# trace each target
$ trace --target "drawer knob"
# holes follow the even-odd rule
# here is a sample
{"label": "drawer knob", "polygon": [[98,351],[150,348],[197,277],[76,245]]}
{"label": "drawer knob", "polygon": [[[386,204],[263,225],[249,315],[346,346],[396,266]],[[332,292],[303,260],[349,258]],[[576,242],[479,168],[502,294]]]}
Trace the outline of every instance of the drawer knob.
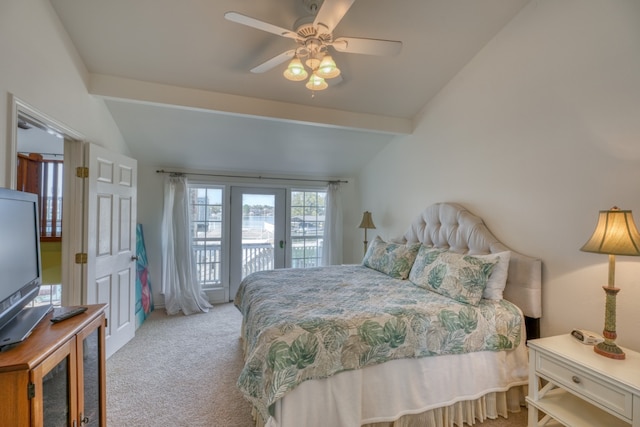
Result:
{"label": "drawer knob", "polygon": [[577,384],[579,384],[581,381],[579,377],[574,375],[573,377],[572,375],[572,381]]}

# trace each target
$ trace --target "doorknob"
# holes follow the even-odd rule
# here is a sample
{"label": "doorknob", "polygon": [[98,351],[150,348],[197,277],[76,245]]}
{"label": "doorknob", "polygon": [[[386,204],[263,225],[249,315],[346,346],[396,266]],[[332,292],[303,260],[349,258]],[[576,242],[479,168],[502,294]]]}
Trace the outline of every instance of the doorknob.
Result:
{"label": "doorknob", "polygon": [[131,261],[137,261],[138,259],[138,257],[134,255],[131,256]]}
{"label": "doorknob", "polygon": [[281,240],[279,242],[279,247],[282,249],[284,246],[284,242],[285,241]]}

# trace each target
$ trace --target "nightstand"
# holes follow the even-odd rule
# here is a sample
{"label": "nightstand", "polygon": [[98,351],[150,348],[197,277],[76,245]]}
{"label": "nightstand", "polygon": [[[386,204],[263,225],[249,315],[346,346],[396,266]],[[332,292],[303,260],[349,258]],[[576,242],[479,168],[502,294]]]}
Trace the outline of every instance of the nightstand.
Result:
{"label": "nightstand", "polygon": [[[529,341],[529,393],[526,399],[529,405],[528,427],[558,425],[555,420],[567,426],[586,427],[640,427],[640,353],[625,349],[626,360],[617,360],[606,358],[595,353],[592,346],[582,344],[568,334]],[[546,414],[539,421],[539,412]]]}

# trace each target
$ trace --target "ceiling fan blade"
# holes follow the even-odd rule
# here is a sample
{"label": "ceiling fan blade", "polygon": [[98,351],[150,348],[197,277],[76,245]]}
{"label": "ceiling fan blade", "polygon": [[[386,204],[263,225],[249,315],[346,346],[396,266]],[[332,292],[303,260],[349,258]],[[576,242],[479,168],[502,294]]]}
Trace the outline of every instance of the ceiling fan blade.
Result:
{"label": "ceiling fan blade", "polygon": [[313,24],[317,27],[320,24],[326,27],[331,33],[347,12],[355,0],[324,0],[317,14]]}
{"label": "ceiling fan blade", "polygon": [[398,54],[402,48],[402,42],[398,41],[374,39],[346,37],[340,37],[334,41],[331,45],[339,52],[386,56],[393,56]]}
{"label": "ceiling fan blade", "polygon": [[294,57],[295,53],[295,49],[293,49],[282,53],[276,56],[257,66],[250,70],[253,73],[262,73],[268,71],[277,66],[281,64],[289,59]]}
{"label": "ceiling fan blade", "polygon": [[254,28],[281,36],[291,38],[296,40],[300,37],[293,31],[289,30],[250,17],[236,12],[226,12],[224,16],[227,20]]}

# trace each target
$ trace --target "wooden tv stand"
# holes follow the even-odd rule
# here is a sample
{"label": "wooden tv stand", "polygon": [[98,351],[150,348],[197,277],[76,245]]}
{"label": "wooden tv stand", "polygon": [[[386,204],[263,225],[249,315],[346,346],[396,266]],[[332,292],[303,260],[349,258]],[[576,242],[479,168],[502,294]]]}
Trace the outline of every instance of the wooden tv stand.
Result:
{"label": "wooden tv stand", "polygon": [[1,425],[42,427],[45,423],[49,425],[87,426],[106,427],[106,381],[105,358],[105,304],[89,305],[86,312],[55,324],[49,321],[53,313],[48,314],[36,327],[28,338],[14,347],[0,352],[0,420]]}

